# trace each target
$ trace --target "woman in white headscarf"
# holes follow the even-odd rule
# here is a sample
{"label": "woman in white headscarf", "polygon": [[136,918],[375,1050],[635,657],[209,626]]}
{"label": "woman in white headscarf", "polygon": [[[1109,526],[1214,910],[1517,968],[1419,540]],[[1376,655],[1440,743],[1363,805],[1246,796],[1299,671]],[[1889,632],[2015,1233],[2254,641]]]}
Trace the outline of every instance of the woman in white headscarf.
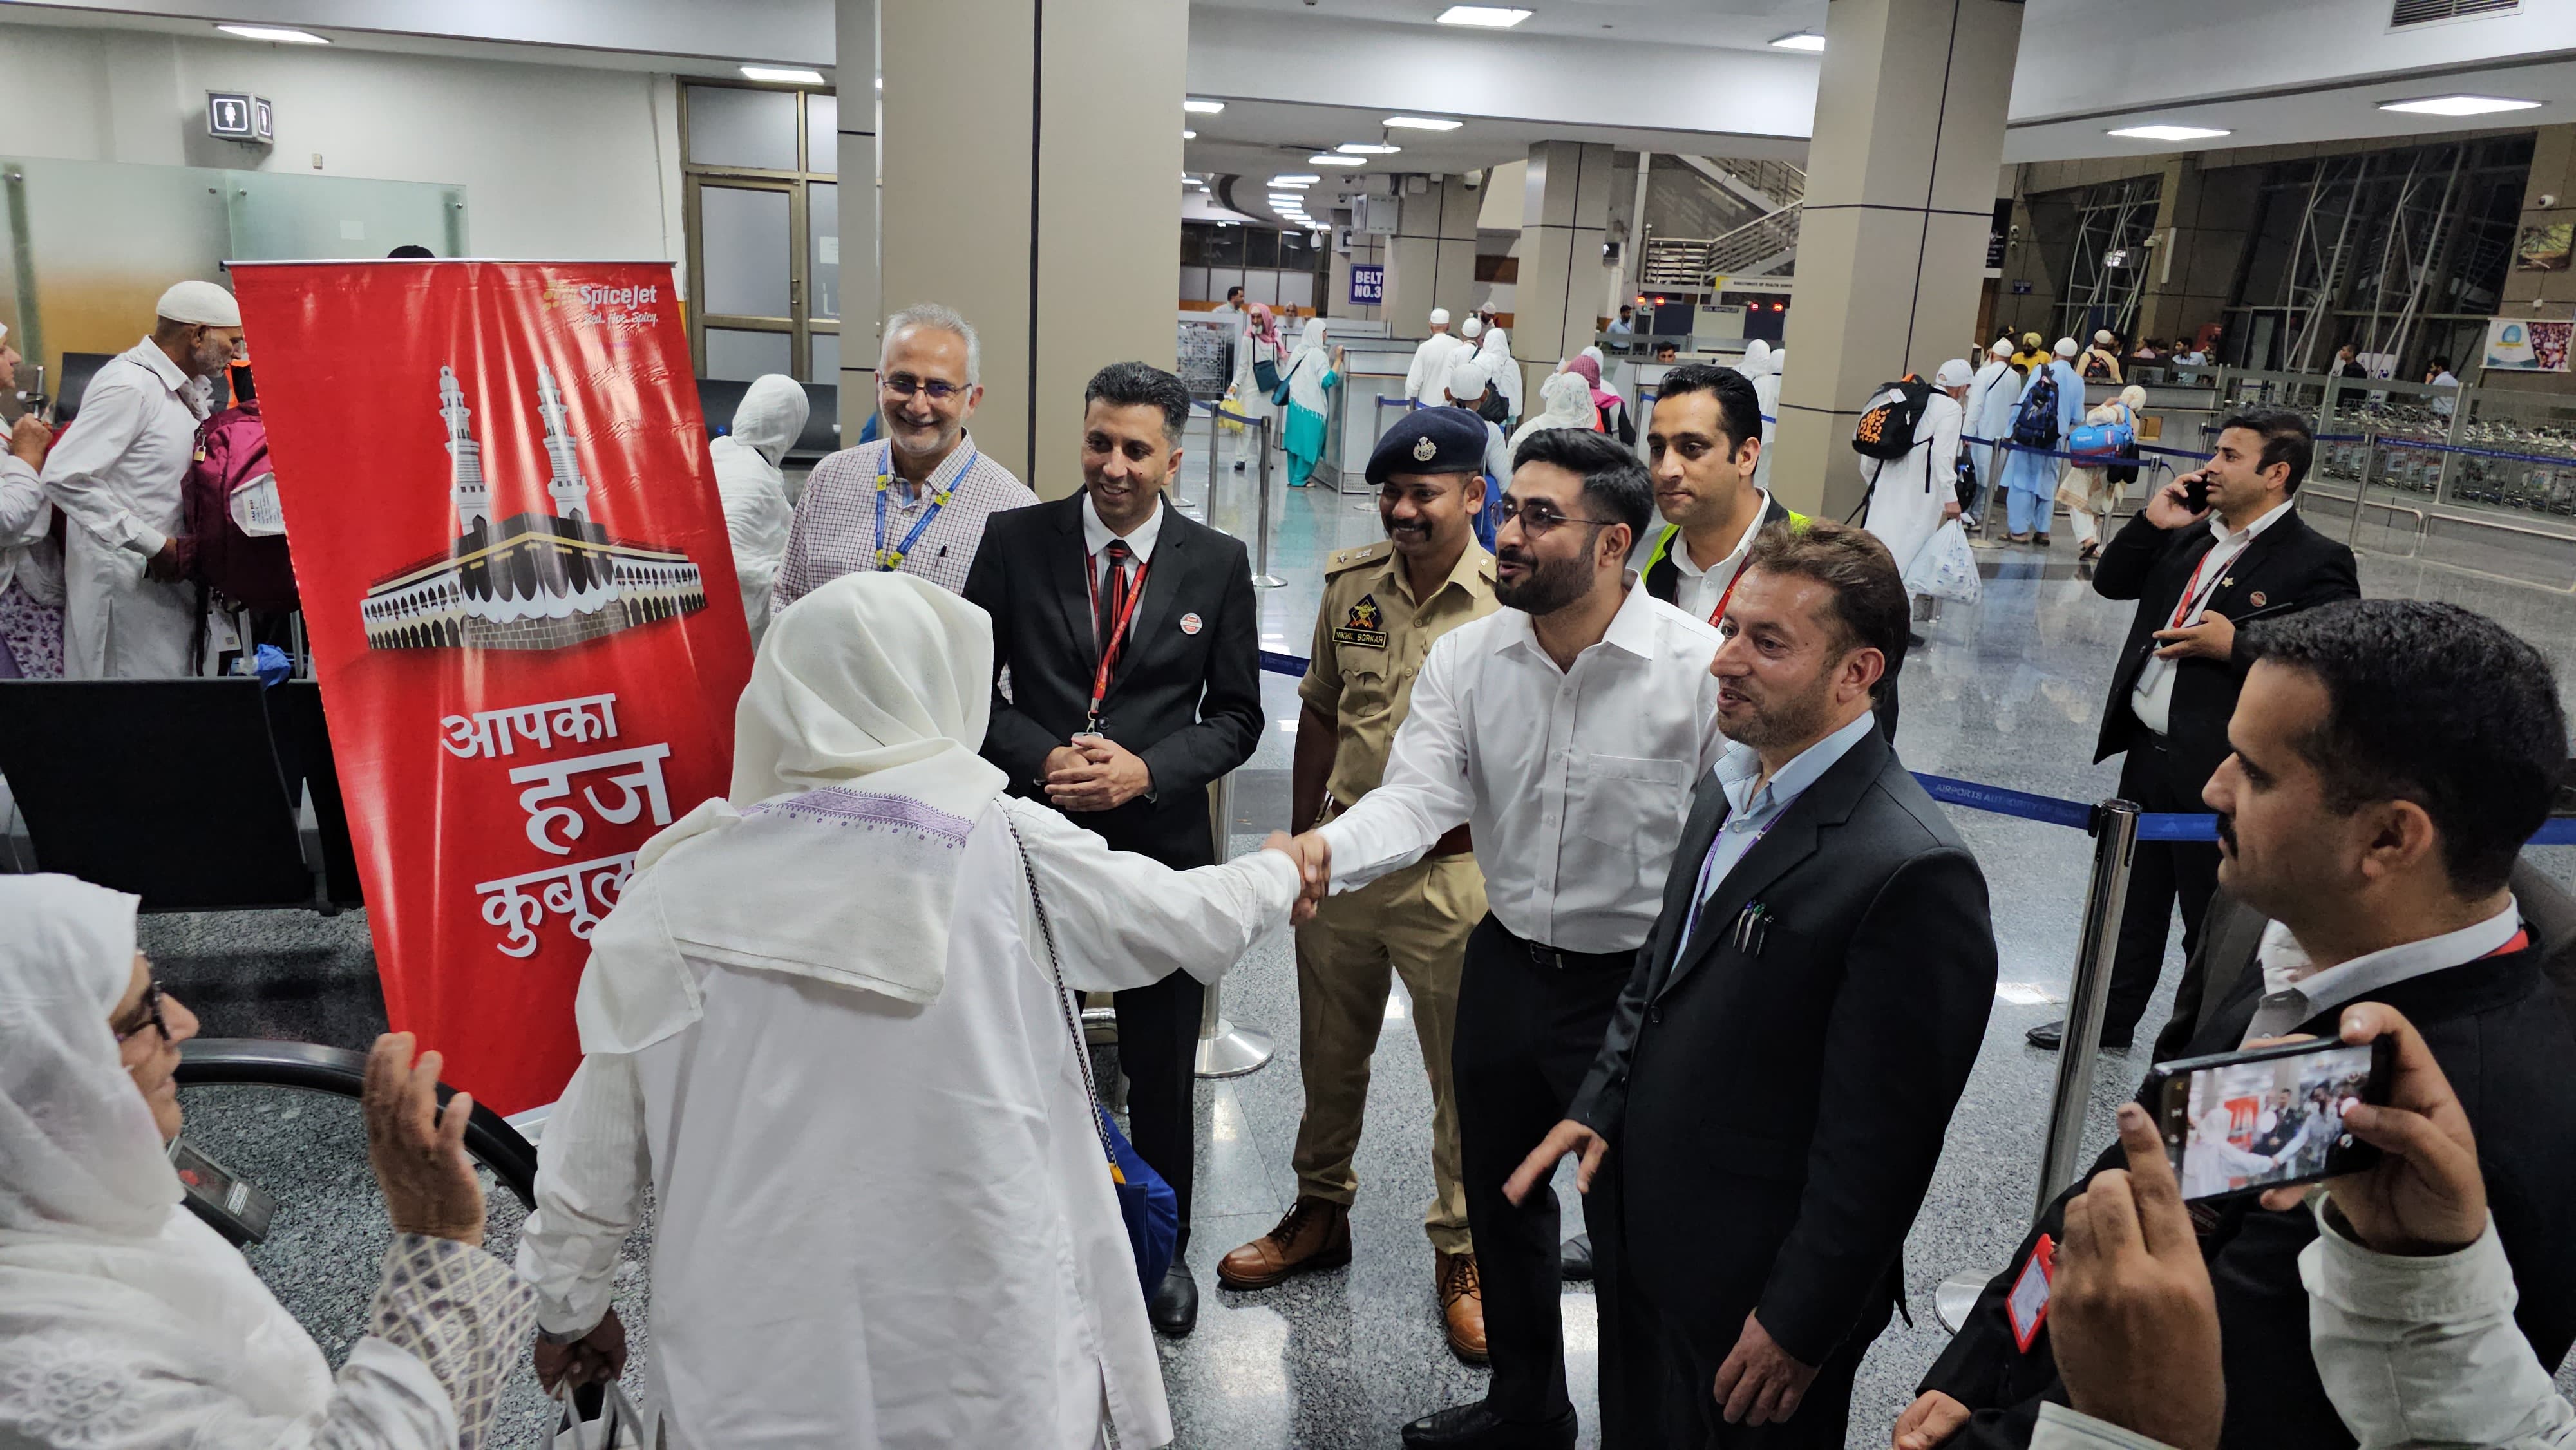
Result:
{"label": "woman in white headscarf", "polygon": [[1289,399],[1284,430],[1284,447],[1289,459],[1288,479],[1291,487],[1304,487],[1325,450],[1330,391],[1340,384],[1343,349],[1328,344],[1328,320],[1317,316],[1306,323],[1297,349],[1287,364]]}
{"label": "woman in white headscarf", "polygon": [[[2079,546],[2079,561],[2090,561],[2098,557],[2109,520],[2127,484],[2135,478],[2134,464],[2125,470],[2130,478],[2115,482],[2109,477],[2113,465],[2093,466],[2069,466],[2057,491],[2057,501],[2067,507]],[[2147,401],[2144,388],[2130,384],[2120,394],[2089,410],[2084,418],[2085,425],[2137,424],[2137,411]]]}
{"label": "woman in white headscarf", "polygon": [[712,441],[711,454],[751,641],[757,646],[769,623],[774,582],[786,547],[793,512],[779,463],[806,426],[810,404],[802,387],[789,376],[768,373],[752,381],[738,405],[728,434]]}
{"label": "woman in white headscarf", "polygon": [[1508,450],[1515,455],[1525,439],[1538,432],[1550,429],[1573,429],[1585,431],[1600,431],[1599,412],[1593,401],[1591,385],[1583,374],[1572,371],[1561,371],[1547,378],[1541,388],[1543,411],[1522,423],[1509,437]]}
{"label": "woman in white headscarf", "polygon": [[1507,413],[1502,422],[1506,424],[1523,415],[1523,380],[1520,367],[1511,352],[1508,330],[1497,324],[1485,328],[1478,343],[1478,353],[1487,366],[1492,384],[1503,400]]}
{"label": "woman in white headscarf", "polygon": [[186,1208],[165,1144],[181,1127],[174,1072],[196,1019],[158,988],[136,946],[136,898],[60,875],[0,877],[0,1193],[0,1445],[76,1450],[453,1450],[478,1446],[507,1368],[527,1341],[535,1296],[479,1247],[485,1218],[479,1183],[460,1143],[472,1100],[459,1093],[441,1113],[435,1100],[437,1053],[413,1061],[409,1035],[382,1037],[368,1063],[365,1094],[371,1158],[395,1230],[368,1322],[338,1375],[234,1248]]}
{"label": "woman in white headscarf", "polygon": [[778,614],[738,708],[731,798],[708,801],[645,844],[621,903],[596,929],[575,1006],[585,1058],[550,1119],[519,1269],[541,1292],[540,1328],[575,1347],[540,1349],[540,1378],[612,1371],[623,1336],[608,1308],[623,1242],[653,1194],[650,1387],[674,1446],[704,1450],[813,1445],[1090,1450],[1112,1425],[1122,1447],[1161,1446],[1173,1436],[1136,1265],[1116,1202],[1062,985],[1075,992],[1140,987],[1179,969],[1213,981],[1289,912],[1298,870],[1276,850],[1184,873],[1108,847],[1049,808],[1006,796],[1004,774],[976,754],[988,720],[993,643],[983,610],[913,575],[868,572],[835,579]]}
{"label": "woman in white headscarf", "polygon": [[1756,465],[1755,486],[1768,492],[1773,439],[1776,427],[1780,382],[1778,358],[1768,341],[1754,338],[1748,345],[1736,369],[1753,383],[1761,422],[1761,451]]}
{"label": "woman in white headscarf", "polygon": [[[32,408],[22,414],[0,448],[0,678],[59,678],[63,665],[63,582],[61,552],[50,536],[54,515],[39,476],[53,437],[51,431]],[[0,390],[13,389],[19,354],[7,344],[8,327],[0,324]]]}

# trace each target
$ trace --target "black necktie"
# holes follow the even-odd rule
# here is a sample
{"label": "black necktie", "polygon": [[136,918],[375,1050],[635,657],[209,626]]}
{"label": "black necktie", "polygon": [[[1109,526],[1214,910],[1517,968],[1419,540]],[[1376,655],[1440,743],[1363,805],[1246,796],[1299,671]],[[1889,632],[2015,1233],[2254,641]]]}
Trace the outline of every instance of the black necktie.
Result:
{"label": "black necktie", "polygon": [[1124,540],[1113,538],[1105,550],[1108,565],[1106,587],[1100,591],[1102,613],[1095,625],[1102,655],[1107,658],[1116,649],[1116,626],[1125,613],[1130,589],[1126,565],[1133,552]]}

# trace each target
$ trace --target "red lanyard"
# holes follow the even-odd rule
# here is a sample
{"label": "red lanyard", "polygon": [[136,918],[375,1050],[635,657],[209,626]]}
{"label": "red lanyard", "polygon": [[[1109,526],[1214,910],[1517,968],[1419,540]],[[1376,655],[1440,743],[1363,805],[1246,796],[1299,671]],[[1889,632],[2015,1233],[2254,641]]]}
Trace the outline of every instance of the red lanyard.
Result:
{"label": "red lanyard", "polygon": [[1735,572],[1730,578],[1719,600],[1708,621],[1713,628],[1719,626],[1726,607],[1737,584],[1741,579],[1742,568],[1740,563]]}
{"label": "red lanyard", "polygon": [[[2223,541],[2204,554],[2196,564],[2177,605],[2176,611],[2167,628],[2180,629],[2195,608],[2206,606],[2206,595],[2196,601],[2194,597],[2202,571],[2212,555],[2225,546]],[[2228,581],[2223,577],[2213,583],[2208,593],[2214,595],[2216,589]]]}
{"label": "red lanyard", "polygon": [[[1098,734],[1101,721],[1101,704],[1131,628],[1133,617],[1143,594],[1151,563],[1141,559],[1124,607],[1114,622],[1108,640],[1096,642],[1100,652],[1090,699],[1086,731]],[[1086,584],[1095,633],[1099,616],[1097,556],[1086,553]]]}

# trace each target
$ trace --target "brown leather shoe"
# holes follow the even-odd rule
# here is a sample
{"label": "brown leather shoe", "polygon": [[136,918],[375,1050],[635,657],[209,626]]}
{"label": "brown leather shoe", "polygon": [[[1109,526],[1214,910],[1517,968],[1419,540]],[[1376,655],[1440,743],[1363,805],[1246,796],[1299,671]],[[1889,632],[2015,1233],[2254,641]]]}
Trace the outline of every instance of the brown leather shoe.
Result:
{"label": "brown leather shoe", "polygon": [[1476,1365],[1488,1361],[1488,1347],[1477,1260],[1473,1252],[1457,1254],[1435,1251],[1437,1283],[1449,1348],[1462,1360]]}
{"label": "brown leather shoe", "polygon": [[1298,1273],[1347,1265],[1352,1255],[1347,1207],[1318,1198],[1300,1195],[1274,1230],[1226,1254],[1217,1267],[1217,1276],[1224,1288],[1250,1290],[1271,1287]]}

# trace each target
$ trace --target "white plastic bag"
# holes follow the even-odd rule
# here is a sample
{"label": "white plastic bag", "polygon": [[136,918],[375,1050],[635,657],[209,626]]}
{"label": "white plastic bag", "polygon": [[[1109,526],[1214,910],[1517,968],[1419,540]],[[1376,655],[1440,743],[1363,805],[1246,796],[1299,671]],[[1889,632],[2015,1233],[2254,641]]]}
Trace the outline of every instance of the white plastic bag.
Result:
{"label": "white plastic bag", "polygon": [[1946,520],[1922,546],[1905,570],[1903,584],[1909,593],[1969,604],[1975,604],[1981,596],[1981,580],[1977,564],[1961,522],[1955,518]]}
{"label": "white plastic bag", "polygon": [[551,1450],[660,1450],[664,1443],[657,1416],[648,1431],[646,1417],[618,1383],[607,1383],[600,1418],[583,1420],[573,1408],[570,1389],[561,1385],[551,1396],[562,1409]]}

